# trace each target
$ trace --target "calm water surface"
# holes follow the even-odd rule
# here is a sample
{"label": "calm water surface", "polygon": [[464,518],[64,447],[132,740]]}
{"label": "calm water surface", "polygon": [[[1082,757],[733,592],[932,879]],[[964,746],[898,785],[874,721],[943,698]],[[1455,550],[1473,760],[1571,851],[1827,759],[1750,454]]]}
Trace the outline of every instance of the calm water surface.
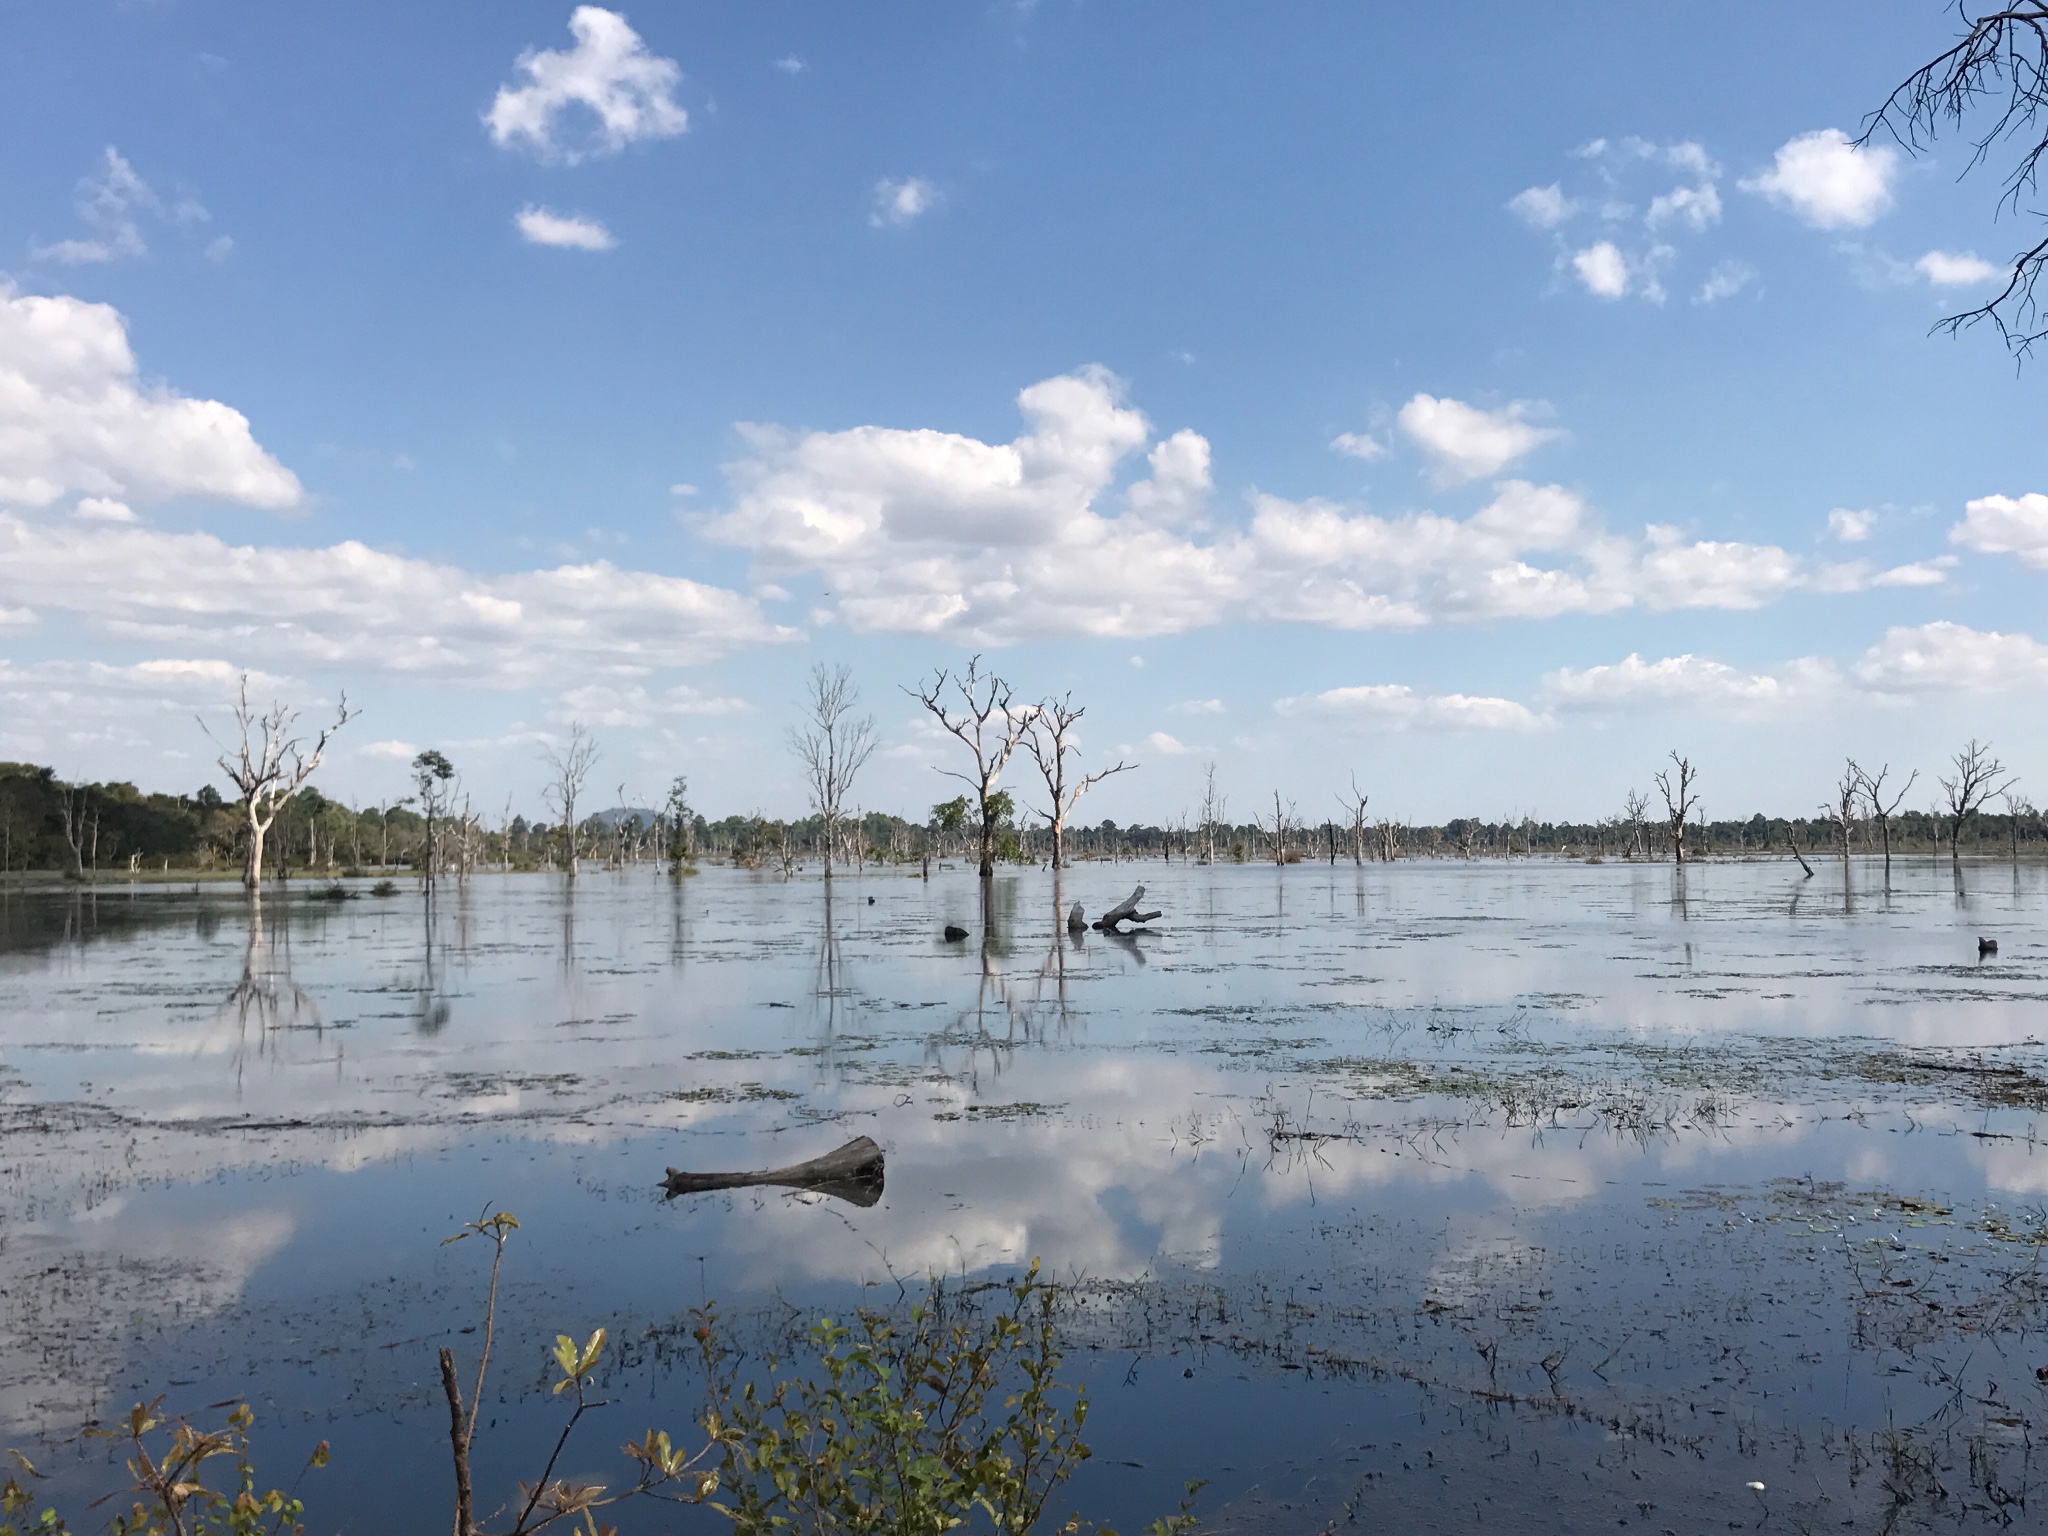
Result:
{"label": "calm water surface", "polygon": [[[614,1445],[654,1422],[682,1429],[702,1392],[687,1366],[687,1309],[714,1298],[740,1337],[764,1344],[823,1311],[892,1303],[930,1276],[1002,1277],[1035,1256],[1071,1286],[1064,1322],[1097,1456],[1072,1487],[1075,1504],[1128,1530],[1207,1477],[1198,1509],[1218,1529],[1318,1530],[1349,1519],[1387,1531],[2048,1528],[2032,1433],[2048,1423],[2048,1144],[2048,952],[2044,871],[1969,868],[1964,891],[1927,860],[1801,878],[1780,864],[1670,867],[1536,863],[1206,869],[1146,863],[1001,878],[989,914],[967,873],[790,881],[743,872],[479,878],[427,906],[417,892],[339,901],[146,887],[0,894],[0,1430],[46,1448],[63,1487],[106,1487],[105,1455],[80,1424],[160,1391],[185,1410],[248,1393],[278,1467],[329,1437],[338,1466],[307,1487],[319,1529],[446,1528],[438,1346],[471,1347],[485,1254],[439,1240],[493,1203],[525,1223],[508,1256],[505,1363],[482,1458],[485,1482],[531,1472],[553,1412],[540,1390],[542,1341],[605,1323],[623,1344],[605,1415],[565,1472],[615,1475]],[[774,1189],[662,1199],[662,1170],[776,1166],[866,1134],[887,1149],[887,1192],[873,1208]],[[1142,878],[1163,919],[1135,939],[1064,933],[1061,902],[1102,910]]]}

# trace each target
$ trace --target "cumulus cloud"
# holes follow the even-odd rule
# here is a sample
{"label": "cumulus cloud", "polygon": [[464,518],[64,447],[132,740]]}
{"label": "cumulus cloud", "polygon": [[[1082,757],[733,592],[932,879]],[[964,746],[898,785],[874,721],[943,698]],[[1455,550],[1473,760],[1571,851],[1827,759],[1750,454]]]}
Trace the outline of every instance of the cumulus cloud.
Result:
{"label": "cumulus cloud", "polygon": [[393,676],[516,687],[548,682],[568,671],[617,678],[707,660],[744,645],[794,639],[794,632],[767,622],[754,599],[690,580],[594,563],[486,577],[448,565],[383,553],[352,541],[322,548],[232,546],[204,533],[169,534],[137,526],[47,525],[0,512],[0,600],[31,600],[43,609],[80,615],[108,634],[136,641],[347,667]]}
{"label": "cumulus cloud", "polygon": [[753,706],[742,698],[710,694],[685,683],[655,693],[639,683],[596,683],[570,689],[559,696],[558,718],[609,728],[640,728],[666,718],[689,716],[720,717],[753,712]]}
{"label": "cumulus cloud", "polygon": [[1168,733],[1156,731],[1147,735],[1139,746],[1145,751],[1158,756],[1179,756],[1192,755],[1207,749],[1185,744]]}
{"label": "cumulus cloud", "polygon": [[1697,186],[1676,188],[1652,199],[1645,222],[1653,230],[1672,223],[1680,224],[1695,232],[1702,232],[1721,219],[1722,205],[1714,184],[1708,183]]}
{"label": "cumulus cloud", "polygon": [[1577,205],[1563,194],[1560,184],[1553,183],[1546,186],[1530,186],[1508,202],[1508,208],[1533,228],[1546,230],[1556,228],[1570,217]]}
{"label": "cumulus cloud", "polygon": [[1827,528],[1830,535],[1843,542],[1861,542],[1868,539],[1874,525],[1876,514],[1871,510],[1843,508],[1838,507],[1830,511],[1827,518]]}
{"label": "cumulus cloud", "polygon": [[[140,225],[143,218],[173,225],[204,224],[210,216],[195,198],[183,197],[167,203],[113,146],[106,147],[99,173],[80,182],[76,206],[79,217],[92,232],[89,237],[67,239],[32,248],[34,258],[71,265],[108,263],[147,254],[148,246]],[[224,235],[207,248],[211,259],[223,259],[233,244]],[[213,257],[214,247],[221,247],[220,257]]]}
{"label": "cumulus cloud", "polygon": [[1797,136],[1778,148],[1771,168],[1739,183],[1742,189],[1762,196],[1817,229],[1865,228],[1888,210],[1893,202],[1891,186],[1899,162],[1896,152],[1887,146],[1858,146],[1842,130],[1830,128]]}
{"label": "cumulus cloud", "polygon": [[256,444],[246,417],[223,403],[181,397],[164,386],[143,384],[121,315],[111,307],[64,296],[28,296],[0,281],[0,505],[45,506],[71,493],[108,502],[182,496],[213,497],[277,511],[297,506],[304,495],[296,476]]}
{"label": "cumulus cloud", "polygon": [[74,510],[74,515],[88,521],[123,523],[138,521],[137,515],[127,504],[115,499],[99,497],[86,497],[80,499]]}
{"label": "cumulus cloud", "polygon": [[1914,268],[1932,285],[1938,287],[1973,286],[2008,277],[2009,269],[2001,268],[1977,256],[1974,252],[1953,253],[1936,250],[1927,252],[1914,263]]}
{"label": "cumulus cloud", "polygon": [[1864,654],[1854,669],[1857,681],[1871,690],[1894,693],[1940,692],[1985,692],[2048,683],[2048,647],[2026,635],[1981,632],[1947,621],[1912,627],[1894,627]]}
{"label": "cumulus cloud", "polygon": [[1695,296],[1695,303],[1712,304],[1733,296],[1740,292],[1758,276],[1757,269],[1740,259],[1728,259],[1717,263]]}
{"label": "cumulus cloud", "polygon": [[601,221],[579,215],[565,215],[537,205],[528,205],[517,213],[514,221],[522,236],[529,243],[546,246],[594,251],[612,250],[617,242]]}
{"label": "cumulus cloud", "polygon": [[1405,684],[1344,686],[1311,695],[1289,696],[1276,701],[1275,709],[1283,715],[1322,715],[1355,724],[1386,728],[1449,731],[1530,731],[1543,728],[1545,720],[1515,700],[1457,694],[1421,695]]}
{"label": "cumulus cloud", "polygon": [[1688,654],[1645,662],[1638,653],[1631,653],[1620,662],[1579,669],[1564,667],[1543,677],[1543,695],[1556,708],[1574,711],[1598,711],[1670,705],[1739,714],[1764,712],[1833,688],[1837,680],[1832,664],[1811,658],[1790,663],[1778,673],[1746,673],[1719,661]]}
{"label": "cumulus cloud", "polygon": [[937,189],[931,182],[921,177],[885,178],[878,181],[872,191],[870,223],[874,227],[903,227],[911,223],[931,208],[938,199]]}
{"label": "cumulus cloud", "polygon": [[2032,569],[2048,570],[2048,495],[2029,493],[2016,498],[1997,494],[1966,502],[1965,519],[1949,530],[1950,541],[1981,553],[2012,554]]}
{"label": "cumulus cloud", "polygon": [[357,755],[373,759],[406,762],[417,756],[419,749],[414,743],[398,739],[385,739],[364,744],[356,749]]}
{"label": "cumulus cloud", "polygon": [[1627,295],[1629,285],[1629,263],[1614,242],[1603,240],[1574,253],[1572,257],[1573,270],[1586,290],[1600,298],[1619,299]]}
{"label": "cumulus cloud", "polygon": [[[1174,433],[1147,456],[1148,474],[1116,496],[1119,472],[1153,435],[1116,376],[1093,366],[1032,385],[1017,397],[1027,430],[1007,444],[933,430],[868,427],[801,433],[761,425],[742,428],[749,452],[726,468],[736,495],[727,510],[691,519],[711,540],[752,552],[757,582],[803,571],[821,576],[834,597],[822,617],[864,632],[924,633],[989,645],[1071,635],[1135,638],[1251,620],[1365,630],[1617,611],[1625,608],[1754,607],[1791,591],[1868,584],[1868,573],[1815,569],[1775,546],[1689,541],[1675,529],[1651,528],[1636,538],[1609,532],[1578,493],[1511,479],[1471,517],[1367,514],[1331,501],[1254,494],[1246,525],[1176,527],[1174,515],[1207,485],[1207,445],[1193,432]],[[1403,415],[1445,463],[1464,473],[1489,471],[1552,434],[1523,420],[1521,405],[1493,412],[1419,395]]]}
{"label": "cumulus cloud", "polygon": [[1220,715],[1225,713],[1225,705],[1219,698],[1186,700],[1171,707],[1173,712],[1190,715]]}
{"label": "cumulus cloud", "polygon": [[[615,153],[634,142],[678,136],[688,128],[687,112],[672,97],[682,75],[675,61],[653,55],[621,14],[584,4],[573,11],[569,24],[576,45],[570,50],[532,50],[520,54],[515,67],[525,78],[525,84],[501,86],[483,119],[494,143],[503,148],[522,148],[547,161],[575,163],[588,156]],[[589,120],[580,132],[572,133],[569,124],[587,114]]]}
{"label": "cumulus cloud", "polygon": [[[167,717],[178,717],[188,728],[193,711],[219,709],[232,704],[245,669],[224,659],[166,657],[125,665],[63,659],[21,665],[0,657],[0,755],[35,754],[48,758],[102,745],[133,752],[155,747],[149,726]],[[247,668],[252,692],[266,697],[296,687],[293,679]]]}
{"label": "cumulus cloud", "polygon": [[781,58],[775,61],[774,67],[783,73],[794,76],[804,73],[808,67],[804,59],[793,55]]}
{"label": "cumulus cloud", "polygon": [[1352,458],[1370,462],[1384,457],[1388,451],[1387,446],[1369,433],[1345,432],[1333,439],[1329,445],[1331,450]]}
{"label": "cumulus cloud", "polygon": [[1494,475],[1546,442],[1561,436],[1557,430],[1535,426],[1525,419],[1534,406],[1521,400],[1491,411],[1459,401],[1418,393],[1403,406],[1397,418],[1401,430],[1431,457],[1439,480],[1450,485]]}

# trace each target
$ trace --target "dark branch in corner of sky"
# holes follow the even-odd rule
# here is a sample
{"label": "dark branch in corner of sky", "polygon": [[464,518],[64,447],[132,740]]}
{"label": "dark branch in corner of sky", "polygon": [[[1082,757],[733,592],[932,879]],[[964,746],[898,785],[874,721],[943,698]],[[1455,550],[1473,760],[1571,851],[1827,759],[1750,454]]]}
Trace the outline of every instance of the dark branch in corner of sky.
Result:
{"label": "dark branch in corner of sky", "polygon": [[[2013,5],[1974,15],[1961,0],[1955,8],[1965,30],[1960,40],[1911,73],[1867,119],[1856,143],[1865,147],[1882,132],[1914,157],[1924,153],[1945,126],[1960,133],[1967,118],[1980,109],[1990,114],[1989,125],[1974,136],[1965,175],[1985,162],[1994,146],[2016,138],[2024,147],[2006,178],[1997,208],[2012,214],[2040,212],[2022,204],[2036,192],[2042,161],[2048,154],[2048,125],[2041,121],[2048,104],[2048,2]],[[1942,318],[1931,330],[1951,335],[1989,321],[2019,363],[2048,335],[2035,290],[2048,264],[2048,236],[2014,256],[2003,289],[1987,302]]]}

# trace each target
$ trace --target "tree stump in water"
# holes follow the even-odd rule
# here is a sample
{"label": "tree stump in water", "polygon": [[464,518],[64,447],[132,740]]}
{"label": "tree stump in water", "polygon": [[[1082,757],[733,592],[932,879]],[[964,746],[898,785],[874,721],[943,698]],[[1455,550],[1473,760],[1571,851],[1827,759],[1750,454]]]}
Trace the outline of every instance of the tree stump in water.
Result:
{"label": "tree stump in water", "polygon": [[873,1206],[884,1192],[885,1160],[883,1151],[870,1137],[862,1136],[819,1158],[777,1169],[743,1172],[689,1173],[670,1167],[663,1185],[668,1199],[683,1194],[759,1186],[778,1186],[827,1194],[864,1208]]}

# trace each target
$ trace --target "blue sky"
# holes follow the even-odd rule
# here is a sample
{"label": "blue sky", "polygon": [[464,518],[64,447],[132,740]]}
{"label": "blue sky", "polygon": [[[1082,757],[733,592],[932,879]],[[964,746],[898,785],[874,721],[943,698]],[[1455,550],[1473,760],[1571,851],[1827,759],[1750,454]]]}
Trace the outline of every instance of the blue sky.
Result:
{"label": "blue sky", "polygon": [[2033,236],[1951,139],[1920,160],[1846,143],[1888,88],[1951,32],[1937,4],[1872,4],[1845,30],[1825,13],[1735,3],[1700,14],[1617,5],[1427,8],[1130,4],[338,7],[80,2],[8,8],[0,75],[0,755],[187,790],[209,775],[195,711],[216,718],[238,672],[316,711],[344,688],[361,705],[322,782],[364,800],[397,794],[412,749],[442,746],[483,804],[538,807],[538,747],[581,718],[605,745],[599,778],[643,799],[683,771],[712,811],[801,808],[784,736],[810,665],[852,664],[886,740],[859,797],[908,812],[951,792],[931,769],[951,762],[898,686],[981,649],[1027,698],[1070,689],[1087,705],[1087,760],[1141,759],[1089,812],[1150,821],[1191,808],[1208,760],[1243,811],[1277,788],[1316,817],[1354,771],[1388,815],[1611,814],[1671,746],[1701,761],[1710,815],[1817,806],[1847,753],[1931,771],[1970,734],[2044,777],[2048,554],[2038,366],[2017,374],[1993,337],[1926,335]]}

